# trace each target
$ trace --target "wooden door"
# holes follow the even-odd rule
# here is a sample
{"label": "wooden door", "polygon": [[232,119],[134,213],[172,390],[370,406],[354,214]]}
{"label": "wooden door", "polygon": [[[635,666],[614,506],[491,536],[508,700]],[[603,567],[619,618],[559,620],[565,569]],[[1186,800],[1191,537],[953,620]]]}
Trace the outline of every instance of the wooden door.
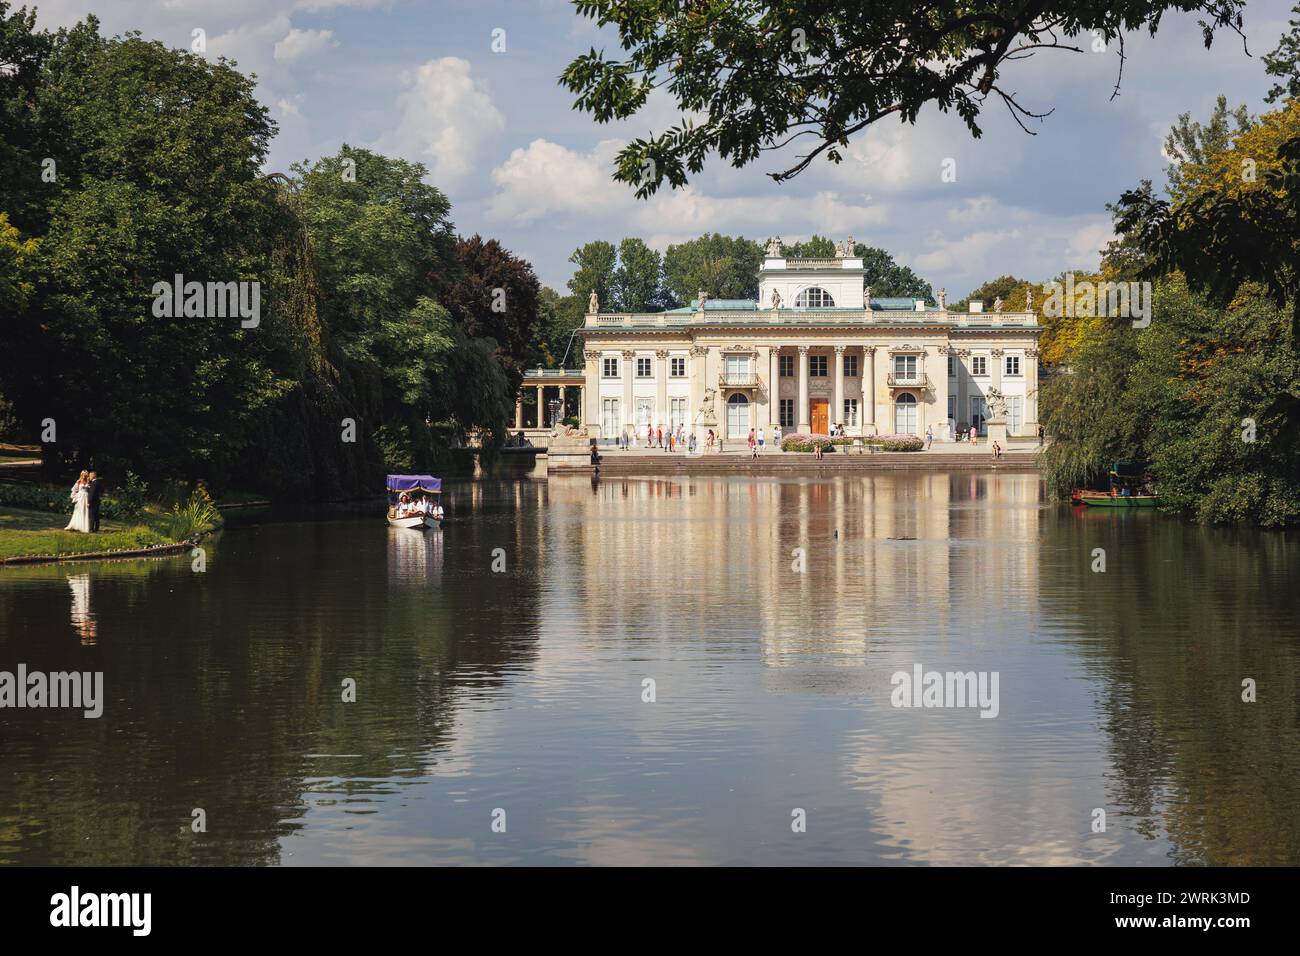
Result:
{"label": "wooden door", "polygon": [[811,433],[824,435],[829,434],[829,425],[828,412],[829,400],[813,398],[811,402]]}

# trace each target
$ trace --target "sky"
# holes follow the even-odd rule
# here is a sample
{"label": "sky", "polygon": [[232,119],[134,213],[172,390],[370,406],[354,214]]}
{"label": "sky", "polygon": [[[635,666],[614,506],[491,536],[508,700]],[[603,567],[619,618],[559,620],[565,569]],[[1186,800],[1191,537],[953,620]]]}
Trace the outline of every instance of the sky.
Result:
{"label": "sky", "polygon": [[1116,50],[1046,51],[1005,68],[1001,82],[1030,110],[1053,113],[1024,133],[1001,104],[990,101],[980,119],[985,135],[974,140],[957,117],[928,107],[913,126],[889,120],[855,136],[841,165],[818,161],[795,180],[778,185],[764,174],[789,166],[797,150],[765,155],[742,171],[715,160],[684,189],[668,190],[645,202],[611,177],[615,152],[630,139],[670,127],[678,115],[665,95],[628,122],[603,125],[572,108],[573,98],[557,81],[568,61],[594,47],[617,55],[617,43],[564,0],[49,0],[37,4],[39,25],[56,29],[95,13],[106,35],[133,31],[188,50],[196,29],[204,30],[208,58],[224,56],[258,77],[257,92],[280,127],[268,160],[268,172],[333,153],[345,142],[423,163],[452,202],[457,233],[493,237],[532,263],[543,283],[564,292],[573,250],[590,240],[639,236],[658,249],[709,232],[796,241],[817,233],[882,247],[955,300],[988,279],[1008,274],[1038,282],[1069,270],[1093,269],[1112,229],[1104,206],[1146,177],[1164,183],[1163,138],[1182,112],[1206,120],[1219,93],[1260,113],[1270,84],[1261,59],[1288,29],[1289,2],[1252,2],[1245,11],[1245,42],[1221,31],[1210,51],[1204,50],[1195,14],[1169,13],[1154,40],[1143,33],[1128,37],[1121,93],[1112,100],[1119,62]]}

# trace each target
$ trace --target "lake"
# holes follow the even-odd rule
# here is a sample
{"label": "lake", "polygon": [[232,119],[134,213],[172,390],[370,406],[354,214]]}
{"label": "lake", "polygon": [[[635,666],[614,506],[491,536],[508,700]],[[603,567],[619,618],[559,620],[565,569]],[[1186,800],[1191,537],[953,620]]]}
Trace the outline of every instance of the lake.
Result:
{"label": "lake", "polygon": [[[899,473],[833,478],[674,478],[447,484],[445,528],[425,534],[387,528],[380,509],[326,510],[310,519],[237,521],[205,545],[206,570],[194,572],[190,558],[0,569],[0,671],[102,671],[105,703],[98,720],[71,709],[0,709],[0,864],[1300,864],[1300,540],[1293,536],[1196,528],[1153,513],[1082,512],[1048,500],[1035,474]],[[997,706],[894,706],[931,672],[978,675]],[[928,703],[954,705],[950,679]]]}

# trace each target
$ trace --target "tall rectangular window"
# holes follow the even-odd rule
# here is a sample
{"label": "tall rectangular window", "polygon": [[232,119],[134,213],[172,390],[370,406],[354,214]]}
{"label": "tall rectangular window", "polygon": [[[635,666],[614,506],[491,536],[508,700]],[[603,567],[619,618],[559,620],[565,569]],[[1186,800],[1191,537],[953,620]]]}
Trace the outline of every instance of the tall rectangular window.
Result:
{"label": "tall rectangular window", "polygon": [[605,357],[602,363],[602,377],[607,378],[617,378],[619,375],[617,358]]}
{"label": "tall rectangular window", "polygon": [[856,427],[858,424],[858,399],[844,399],[844,413],[842,423],[847,427]]}
{"label": "tall rectangular window", "polygon": [[680,356],[670,357],[670,376],[674,378],[682,378],[686,377],[686,358]]}
{"label": "tall rectangular window", "polygon": [[809,374],[813,377],[827,377],[827,357],[823,355],[815,355],[809,357]]}
{"label": "tall rectangular window", "polygon": [[648,357],[638,357],[636,360],[636,372],[637,378],[650,378],[652,375],[652,360]]}
{"label": "tall rectangular window", "polygon": [[1007,425],[1009,433],[1014,434],[1018,433],[1021,426],[1022,420],[1023,397],[1019,396],[1007,396]]}
{"label": "tall rectangular window", "polygon": [[795,424],[794,419],[794,399],[780,399],[779,410],[779,422],[782,428],[793,428]]}
{"label": "tall rectangular window", "polygon": [[947,358],[947,374],[951,377],[955,376],[955,361],[953,356],[949,355]]}
{"label": "tall rectangular window", "polygon": [[913,355],[896,355],[894,358],[894,371],[897,376],[907,378],[915,378],[917,370],[917,356]]}
{"label": "tall rectangular window", "polygon": [[778,357],[779,377],[793,377],[795,373],[794,370],[794,356],[790,355],[782,355]]}
{"label": "tall rectangular window", "polygon": [[974,376],[985,376],[988,374],[987,369],[987,358],[984,356],[972,356],[971,361],[971,374]]}
{"label": "tall rectangular window", "polygon": [[1005,357],[1005,375],[1010,376],[1020,376],[1020,356],[1009,355]]}
{"label": "tall rectangular window", "polygon": [[957,400],[955,395],[949,395],[947,401],[947,418],[954,421],[956,420],[956,402]]}
{"label": "tall rectangular window", "polygon": [[858,377],[858,356],[854,354],[846,354],[844,357],[844,375],[847,377]]}
{"label": "tall rectangular window", "polygon": [[751,356],[747,355],[726,355],[724,361],[724,365],[725,371],[728,376],[737,376],[741,375],[752,374]]}
{"label": "tall rectangular window", "polygon": [[678,424],[686,425],[686,416],[687,398],[674,398],[670,400],[670,427],[675,429]]}
{"label": "tall rectangular window", "polygon": [[613,437],[620,434],[623,426],[620,420],[620,403],[618,399],[608,399],[602,399],[602,413],[601,424],[602,434],[606,437]]}

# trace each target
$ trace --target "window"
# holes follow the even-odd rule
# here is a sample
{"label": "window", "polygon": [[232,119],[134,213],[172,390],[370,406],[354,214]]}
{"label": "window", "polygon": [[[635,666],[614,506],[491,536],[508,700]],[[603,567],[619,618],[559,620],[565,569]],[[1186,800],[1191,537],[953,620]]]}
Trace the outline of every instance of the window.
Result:
{"label": "window", "polygon": [[1022,423],[1023,396],[1007,396],[1007,402],[1006,421],[1009,433],[1014,434],[1018,433]]}
{"label": "window", "polygon": [[686,375],[686,357],[670,357],[670,376],[674,378],[684,378]]}
{"label": "window", "polygon": [[750,424],[748,398],[742,393],[737,392],[731,395],[727,403],[727,436],[731,438],[746,438]]}
{"label": "window", "polygon": [[971,371],[973,376],[985,376],[988,374],[987,369],[987,358],[984,356],[973,356],[971,359]]}
{"label": "window", "polygon": [[613,437],[620,434],[624,423],[620,422],[620,403],[618,399],[602,399],[602,406],[601,430],[604,437]]}
{"label": "window", "polygon": [[956,396],[952,395],[949,395],[947,401],[947,418],[955,422],[956,418]]}
{"label": "window", "polygon": [[951,377],[955,376],[955,361],[953,356],[950,354],[947,358],[947,374]]}
{"label": "window", "polygon": [[602,373],[602,377],[607,378],[619,378],[618,363],[618,358],[607,357],[603,359]]}
{"label": "window", "polygon": [[724,357],[724,367],[725,371],[728,376],[739,376],[752,374],[751,356],[745,355],[728,355]]}
{"label": "window", "polygon": [[1009,355],[1005,357],[1005,375],[1010,376],[1018,376],[1021,374],[1020,367],[1020,356]]}
{"label": "window", "polygon": [[648,357],[638,357],[636,360],[636,374],[637,378],[649,378],[652,376],[651,365],[652,360]]}
{"label": "window", "polygon": [[815,355],[809,357],[809,375],[815,377],[827,377],[827,357],[823,355]]}
{"label": "window", "polygon": [[983,396],[970,396],[970,412],[971,418],[970,423],[980,435],[986,434],[985,423],[987,416],[987,406]]}
{"label": "window", "polygon": [[909,379],[917,377],[917,356],[913,355],[896,355],[894,358],[894,369],[896,376]]}
{"label": "window", "polygon": [[802,291],[795,297],[795,308],[832,308],[835,304],[831,295],[819,287],[812,287]]}
{"label": "window", "polygon": [[686,424],[686,418],[687,398],[674,398],[670,400],[670,427],[674,429],[680,424]]}
{"label": "window", "polygon": [[858,399],[844,399],[844,412],[842,422],[846,427],[857,427],[858,423]]}
{"label": "window", "polygon": [[780,399],[779,406],[779,424],[784,428],[792,428],[795,426],[794,417],[794,399]]}
{"label": "window", "polygon": [[794,370],[794,356],[790,355],[780,355],[778,361],[780,377],[793,377],[795,373]]}
{"label": "window", "polygon": [[846,354],[844,357],[844,375],[847,377],[858,377],[858,356],[853,354]]}

